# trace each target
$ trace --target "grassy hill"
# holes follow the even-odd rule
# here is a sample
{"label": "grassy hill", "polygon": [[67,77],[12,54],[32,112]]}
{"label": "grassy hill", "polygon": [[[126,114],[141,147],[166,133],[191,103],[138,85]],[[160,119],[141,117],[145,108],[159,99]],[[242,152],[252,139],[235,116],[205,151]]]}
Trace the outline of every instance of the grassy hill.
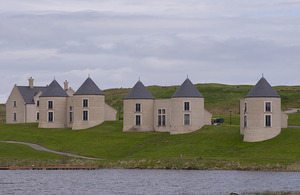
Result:
{"label": "grassy hill", "polygon": [[[171,135],[167,133],[158,133],[154,132],[142,133],[133,132],[127,133],[122,132],[122,121],[116,121],[106,122],[99,126],[85,130],[79,131],[74,131],[70,129],[41,129],[37,128],[37,124],[20,124],[14,125],[0,124],[0,140],[10,140],[34,143],[39,144],[54,150],[72,153],[80,155],[108,159],[103,161],[93,161],[93,163],[101,167],[110,168],[175,168],[198,169],[230,169],[253,170],[300,170],[300,128],[290,128],[284,129],[280,135],[273,139],[261,142],[253,143],[246,143],[242,141],[242,137],[239,132],[239,115],[235,113],[232,117],[232,125],[227,124],[216,126],[206,126],[200,130],[189,134],[177,135]],[[44,165],[55,164],[66,164],[91,163],[91,161],[83,160],[75,160],[71,158],[34,150],[26,146],[16,144],[0,143],[0,165],[9,165],[13,164],[17,165],[40,164]],[[300,119],[300,114],[293,115],[295,121]],[[226,119],[230,116],[226,115],[220,115]],[[182,154],[182,159],[178,156]]]}
{"label": "grassy hill", "polygon": [[[21,124],[11,125],[3,124],[5,117],[5,106],[0,104],[0,140],[12,140],[39,144],[54,150],[72,153],[80,155],[107,159],[102,161],[81,160],[35,150],[25,145],[0,143],[0,165],[29,165],[34,164],[39,165],[95,163],[100,167],[111,168],[166,168],[209,169],[274,170],[300,170],[300,128],[285,128],[280,135],[273,139],[255,143],[246,143],[242,141],[242,137],[239,132],[239,100],[247,94],[253,86],[239,85],[205,84],[197,84],[196,86],[205,98],[205,107],[216,117],[224,117],[226,124],[218,126],[206,126],[200,130],[189,134],[179,135],[170,135],[166,133],[158,133],[154,132],[148,133],[122,133],[122,121],[106,122],[99,126],[81,131],[73,131],[69,129],[39,129],[36,124]],[[300,108],[300,86],[279,86],[274,88],[281,96],[283,110],[292,107]],[[118,110],[122,103],[123,99],[130,89],[110,89],[103,91],[106,95],[106,102]],[[160,86],[148,86],[149,91],[157,98],[170,98],[179,86],[164,87]],[[289,125],[300,125],[300,113],[289,114]],[[233,113],[232,118],[232,125],[228,125],[230,109]],[[178,156],[182,154],[182,159]]]}
{"label": "grassy hill", "polygon": [[[231,111],[236,114],[239,113],[239,100],[244,98],[253,86],[249,85],[231,85],[217,84],[211,83],[209,84],[197,84],[195,85],[205,98],[205,108],[210,112],[214,114],[227,114]],[[300,108],[300,86],[277,86],[273,88],[278,92],[281,97],[282,101],[282,109],[286,110],[289,108]],[[106,97],[106,102],[111,105],[116,109],[119,110],[119,106],[123,106],[123,99],[130,90],[129,88],[122,88],[120,89],[112,89],[104,90]],[[154,97],[158,99],[163,98],[170,98],[180,86],[150,86],[146,88],[151,92]]]}

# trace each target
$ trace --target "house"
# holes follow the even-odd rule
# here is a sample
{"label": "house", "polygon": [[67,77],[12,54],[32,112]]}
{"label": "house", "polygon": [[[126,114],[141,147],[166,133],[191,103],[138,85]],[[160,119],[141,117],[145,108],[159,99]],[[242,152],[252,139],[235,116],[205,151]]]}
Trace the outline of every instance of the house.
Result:
{"label": "house", "polygon": [[245,97],[246,98],[240,101],[240,132],[244,137],[244,142],[255,142],[270,139],[276,136],[281,132],[281,128],[287,128],[287,122],[288,116],[281,111],[281,98],[277,93],[271,86],[263,76],[257,83],[250,91]]}
{"label": "house", "polygon": [[105,121],[112,120],[116,120],[116,115],[117,111],[105,103],[105,95],[98,87],[90,77],[86,79],[86,80],[76,92],[71,88],[68,87],[68,82],[64,81],[64,88],[61,87],[58,82],[54,79],[49,86],[35,87],[33,84],[34,78],[29,78],[29,86],[19,86],[15,85],[6,103],[6,112],[7,110],[6,120],[8,124],[17,123],[25,123],[38,122],[40,128],[60,128],[85,129],[98,125]]}
{"label": "house", "polygon": [[189,79],[187,78],[172,96],[170,99],[155,99],[143,84],[141,81],[138,81],[131,90],[124,98],[123,131],[130,131],[145,132],[149,131],[164,132],[170,132],[170,134],[180,134],[192,132],[202,128],[205,125],[211,125],[211,114],[204,109],[204,98],[202,95]]}

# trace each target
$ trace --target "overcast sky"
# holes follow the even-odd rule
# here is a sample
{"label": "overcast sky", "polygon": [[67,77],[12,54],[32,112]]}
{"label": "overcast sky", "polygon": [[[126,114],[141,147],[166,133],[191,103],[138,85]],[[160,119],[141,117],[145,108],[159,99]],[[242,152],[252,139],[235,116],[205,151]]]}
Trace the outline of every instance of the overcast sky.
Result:
{"label": "overcast sky", "polygon": [[1,84],[0,91],[0,103],[5,103],[14,84],[28,86],[28,78],[33,76],[35,85],[47,85],[55,78],[63,87],[63,81],[68,80],[72,88],[76,90],[89,75],[101,89],[125,87],[132,87],[140,77],[141,81],[146,85],[180,85],[188,75],[193,83],[254,84],[259,80],[263,72],[266,79],[273,85],[300,85],[300,1],[294,0],[276,0],[268,1],[254,0],[250,1],[234,0],[162,0],[156,1],[148,0],[15,0],[0,0],[0,64],[1,68],[0,77]]}

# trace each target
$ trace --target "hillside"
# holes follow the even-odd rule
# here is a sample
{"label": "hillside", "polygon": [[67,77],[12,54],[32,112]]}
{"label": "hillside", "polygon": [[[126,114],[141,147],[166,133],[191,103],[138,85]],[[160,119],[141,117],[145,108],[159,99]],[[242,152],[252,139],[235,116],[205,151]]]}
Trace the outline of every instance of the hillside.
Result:
{"label": "hillside", "polygon": [[[195,85],[205,98],[205,108],[213,114],[227,114],[231,111],[236,114],[239,113],[239,100],[244,98],[253,86],[247,85],[231,85],[217,84],[212,83],[208,84],[197,84]],[[277,86],[273,88],[278,92],[281,97],[282,101],[282,109],[286,110],[289,108],[300,108],[300,86]],[[130,90],[131,89],[125,88],[119,89],[110,89],[104,90],[106,97],[106,102],[111,105],[116,109],[119,110],[119,106],[123,106],[123,99]],[[148,86],[147,89],[151,92],[154,97],[158,99],[163,98],[170,98],[180,86]]]}
{"label": "hillside", "polygon": [[[0,166],[13,165],[39,165],[91,163],[96,163],[98,167],[111,168],[172,168],[201,169],[230,169],[253,170],[300,170],[300,158],[299,154],[300,142],[300,128],[292,128],[284,129],[280,135],[273,139],[261,142],[251,143],[246,143],[242,141],[242,137],[239,132],[239,115],[236,114],[232,116],[232,125],[227,124],[216,126],[206,126],[200,130],[192,133],[180,135],[172,135],[165,133],[150,132],[146,133],[131,132],[131,133],[122,132],[122,121],[114,121],[106,122],[96,127],[80,131],[73,131],[70,129],[39,129],[36,124],[20,124],[12,125],[0,124],[0,140],[12,140],[39,144],[53,150],[67,152],[80,155],[108,159],[104,161],[97,161],[77,160],[45,152],[35,150],[24,145],[14,144],[0,143]],[[294,119],[299,121],[300,114],[296,114]],[[229,115],[223,115],[224,119]]]}
{"label": "hillside", "polygon": [[[195,85],[205,98],[205,108],[213,114],[227,114],[231,111],[236,114],[240,113],[239,112],[239,100],[245,97],[246,94],[250,91],[253,86],[249,85],[231,85],[208,83],[210,84],[197,84]],[[282,101],[282,109],[286,110],[289,108],[300,108],[300,86],[277,86],[273,88],[278,92],[281,97]],[[117,110],[122,110],[123,104],[123,99],[130,90],[130,88],[116,88],[112,89],[102,90],[105,94],[106,102]],[[151,92],[154,97],[158,99],[163,98],[170,98],[180,86],[148,86],[147,89]],[[5,105],[0,104],[0,124],[5,118]],[[119,115],[116,116],[119,117]]]}
{"label": "hillside", "polygon": [[6,111],[6,109],[5,104],[0,104],[0,124],[5,123]]}

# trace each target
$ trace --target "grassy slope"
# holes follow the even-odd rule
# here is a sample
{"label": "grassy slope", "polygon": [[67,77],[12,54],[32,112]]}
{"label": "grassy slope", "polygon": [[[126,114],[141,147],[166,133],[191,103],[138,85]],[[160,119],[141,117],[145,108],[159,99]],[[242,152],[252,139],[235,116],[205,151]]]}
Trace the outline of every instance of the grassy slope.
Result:
{"label": "grassy slope", "polygon": [[[300,128],[293,128],[283,129],[282,133],[277,137],[268,141],[253,143],[246,143],[242,141],[242,137],[239,133],[239,127],[238,123],[239,115],[232,115],[232,125],[226,124],[218,126],[207,126],[200,130],[189,134],[179,135],[170,135],[167,133],[126,133],[122,132],[122,121],[106,122],[99,126],[82,131],[73,131],[70,129],[38,129],[36,124],[6,125],[0,125],[0,140],[12,140],[28,142],[40,144],[54,150],[68,152],[76,154],[107,159],[114,163],[121,161],[128,162],[135,162],[131,165],[117,165],[120,167],[143,167],[145,163],[136,165],[143,159],[151,159],[152,161],[146,163],[148,167],[155,167],[158,162],[163,161],[162,167],[171,162],[172,166],[177,163],[184,163],[177,166],[181,167],[188,163],[188,167],[216,167],[215,163],[221,161],[227,161],[237,163],[246,163],[248,168],[254,164],[259,164],[259,166],[263,166],[271,164],[273,166],[278,165],[283,166],[300,161]],[[33,152],[26,146],[18,145],[17,148],[11,144],[0,143],[0,150],[5,152],[0,152],[0,159],[18,159],[19,152],[25,150],[24,154],[19,158],[36,159],[61,159],[58,155],[50,155],[37,151]],[[220,115],[228,122],[228,116]],[[179,154],[183,154],[183,158],[179,160]],[[191,161],[195,161],[196,165],[190,165]],[[227,163],[218,166],[227,167]],[[234,164],[234,168],[240,165]]]}
{"label": "grassy slope", "polygon": [[[182,135],[170,135],[167,133],[122,133],[122,121],[107,122],[97,127],[82,131],[73,131],[69,129],[38,129],[36,124],[24,124],[12,125],[0,124],[0,140],[9,140],[22,141],[40,144],[54,150],[68,152],[81,155],[109,159],[114,161],[121,160],[144,159],[178,159],[179,154],[183,154],[182,162],[186,159],[212,159],[249,162],[273,163],[288,164],[293,162],[285,160],[300,160],[299,152],[300,146],[300,129],[284,129],[278,137],[267,141],[255,143],[246,143],[242,142],[242,137],[239,133],[239,114],[232,114],[232,126],[229,125],[229,110],[238,113],[239,105],[239,99],[243,98],[253,86],[237,86],[217,84],[197,84],[196,86],[205,97],[205,105],[206,109],[215,114],[228,114],[226,115],[216,115],[213,117],[221,117],[225,118],[226,125],[216,126],[206,126],[201,130],[193,133]],[[8,159],[51,159],[58,160],[62,158],[61,156],[33,150],[25,146],[21,145],[13,146],[13,144],[0,143],[0,163]],[[280,86],[275,88],[282,98],[282,108],[296,107],[300,108],[300,86],[294,86],[292,87]],[[128,93],[130,89],[110,89],[104,91],[106,95],[106,102],[118,110],[123,98]],[[148,88],[155,98],[170,98],[179,86],[162,87],[158,86],[149,86]],[[300,113],[289,114],[289,125],[300,125]],[[5,115],[5,106],[0,104],[0,121],[4,122]]]}
{"label": "grassy slope", "polygon": [[6,109],[5,104],[0,104],[0,124],[6,123],[5,122],[6,114]]}
{"label": "grassy slope", "polygon": [[[197,84],[195,85],[203,95],[205,98],[205,108],[210,112],[214,114],[227,114],[231,111],[236,114],[239,113],[239,100],[244,98],[253,86],[247,85],[231,85],[217,84],[212,83],[208,84]],[[281,95],[282,103],[282,109],[285,110],[293,107],[300,108],[300,86],[278,86],[273,88]],[[130,89],[123,89],[110,89],[103,91],[106,95],[106,102],[111,105],[118,110],[120,105],[122,106],[123,99],[129,91]],[[165,98],[170,98],[179,86],[171,86],[167,87],[159,86],[149,86],[148,89],[156,99]]]}

